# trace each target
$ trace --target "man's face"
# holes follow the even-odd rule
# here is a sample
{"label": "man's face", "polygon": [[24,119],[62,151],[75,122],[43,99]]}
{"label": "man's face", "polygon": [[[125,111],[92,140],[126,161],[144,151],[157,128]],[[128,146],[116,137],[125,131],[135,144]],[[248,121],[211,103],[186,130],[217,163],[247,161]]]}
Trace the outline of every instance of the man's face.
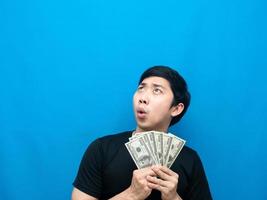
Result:
{"label": "man's face", "polygon": [[142,81],[134,95],[133,99],[134,111],[137,124],[137,131],[145,131],[154,130],[163,131],[167,131],[170,122],[173,116],[175,116],[174,109],[171,105],[174,97],[169,83],[166,79],[160,77],[152,76],[147,78]]}

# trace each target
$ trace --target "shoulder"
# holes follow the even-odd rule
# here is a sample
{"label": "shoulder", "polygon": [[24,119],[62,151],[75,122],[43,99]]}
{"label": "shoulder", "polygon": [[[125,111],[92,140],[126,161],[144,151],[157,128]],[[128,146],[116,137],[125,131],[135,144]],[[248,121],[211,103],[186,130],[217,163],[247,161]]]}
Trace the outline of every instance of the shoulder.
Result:
{"label": "shoulder", "polygon": [[131,131],[127,131],[119,133],[116,134],[103,136],[99,138],[96,139],[89,144],[84,154],[84,159],[87,160],[90,158],[90,160],[94,160],[97,158],[102,158],[107,156],[112,155],[118,151],[128,140],[128,139],[131,135]]}
{"label": "shoulder", "polygon": [[102,137],[98,138],[99,140],[103,142],[112,141],[128,140],[129,136],[130,138],[132,134],[132,131],[123,131],[125,132],[121,132],[119,133],[106,135]]}
{"label": "shoulder", "polygon": [[92,142],[89,146],[93,146],[97,147],[100,151],[107,151],[117,149],[117,148],[122,146],[123,145],[127,142],[129,141],[129,137],[131,137],[132,133],[132,131],[125,131],[123,132],[118,133],[114,134],[111,134],[98,138]]}
{"label": "shoulder", "polygon": [[104,145],[115,144],[113,143],[117,144],[120,143],[124,143],[128,141],[129,137],[131,137],[132,133],[132,131],[126,131],[124,132],[117,133],[115,134],[111,134],[101,137],[97,139],[98,141],[99,142]]}
{"label": "shoulder", "polygon": [[188,145],[185,145],[182,150],[181,153],[181,155],[186,156],[193,159],[197,157],[198,157],[198,153],[193,149],[192,148],[187,146]]}
{"label": "shoulder", "polygon": [[179,155],[178,158],[183,165],[185,165],[188,169],[192,170],[198,166],[202,165],[200,158],[197,152],[193,149],[187,146],[184,146]]}
{"label": "shoulder", "polygon": [[180,163],[182,163],[182,171],[186,178],[183,180],[186,180],[188,184],[188,189],[186,190],[190,191],[184,195],[186,196],[183,199],[212,199],[207,179],[203,165],[201,160],[197,152],[191,148],[187,146],[185,146],[178,157],[180,157]]}

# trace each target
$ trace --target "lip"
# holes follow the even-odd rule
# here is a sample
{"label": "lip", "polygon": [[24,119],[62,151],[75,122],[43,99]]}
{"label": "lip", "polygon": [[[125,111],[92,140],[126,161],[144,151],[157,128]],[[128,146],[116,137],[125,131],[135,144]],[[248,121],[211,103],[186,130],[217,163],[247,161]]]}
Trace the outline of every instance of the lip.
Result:
{"label": "lip", "polygon": [[140,119],[145,119],[147,115],[147,113],[146,109],[142,108],[137,108],[136,113],[137,117]]}

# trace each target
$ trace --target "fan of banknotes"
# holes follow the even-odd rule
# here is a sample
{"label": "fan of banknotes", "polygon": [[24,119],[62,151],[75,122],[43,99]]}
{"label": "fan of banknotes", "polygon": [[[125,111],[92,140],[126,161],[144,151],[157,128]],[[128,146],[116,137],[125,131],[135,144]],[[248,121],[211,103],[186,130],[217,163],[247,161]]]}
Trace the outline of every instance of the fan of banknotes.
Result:
{"label": "fan of banknotes", "polygon": [[167,133],[155,131],[151,131],[147,132],[143,132],[139,134],[135,134],[129,138],[129,142],[125,143],[126,147],[135,163],[138,169],[148,167],[154,165],[162,165],[170,168],[179,154],[183,147],[186,141],[170,133]]}

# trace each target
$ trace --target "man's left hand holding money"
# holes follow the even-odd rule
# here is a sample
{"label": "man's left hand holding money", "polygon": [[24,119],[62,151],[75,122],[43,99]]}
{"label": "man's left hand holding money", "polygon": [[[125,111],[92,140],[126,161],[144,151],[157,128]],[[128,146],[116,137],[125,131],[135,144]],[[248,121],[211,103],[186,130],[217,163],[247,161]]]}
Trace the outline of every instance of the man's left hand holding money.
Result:
{"label": "man's left hand holding money", "polygon": [[148,185],[151,189],[155,189],[160,191],[162,200],[182,200],[180,196],[177,193],[177,187],[178,183],[179,175],[168,168],[164,166],[156,165],[157,166],[152,166],[151,168],[157,175],[157,177],[153,176],[147,176],[148,184]]}

